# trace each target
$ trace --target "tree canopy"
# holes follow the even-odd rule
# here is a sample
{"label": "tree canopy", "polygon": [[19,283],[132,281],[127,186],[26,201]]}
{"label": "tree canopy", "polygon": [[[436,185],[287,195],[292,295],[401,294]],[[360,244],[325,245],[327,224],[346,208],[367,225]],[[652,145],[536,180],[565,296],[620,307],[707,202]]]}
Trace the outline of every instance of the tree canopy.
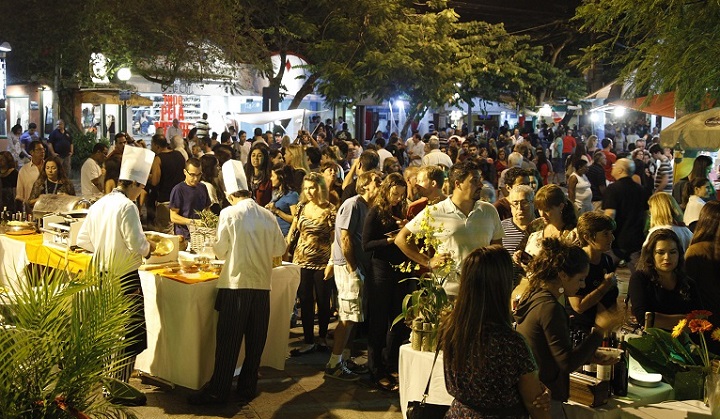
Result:
{"label": "tree canopy", "polygon": [[128,66],[149,80],[168,85],[176,81],[222,80],[231,85],[241,69],[254,68],[280,90],[284,66],[274,71],[270,58],[275,53],[285,56],[293,52],[306,60],[309,76],[289,107],[296,108],[307,94],[319,93],[332,105],[370,96],[379,99],[403,97],[411,102],[412,118],[420,118],[429,107],[438,107],[449,102],[480,96],[487,100],[512,99],[522,105],[534,103],[537,92],[556,86],[573,86],[569,74],[542,59],[542,50],[529,45],[527,37],[508,34],[502,26],[479,22],[462,22],[446,0],[432,0],[417,4],[407,0],[205,0],[128,0],[121,2],[94,0],[68,0],[54,6],[40,0],[9,0],[0,3],[0,26],[5,29],[4,37],[13,45],[12,66],[16,81],[34,81],[48,84],[57,89],[61,104],[61,117],[68,118],[73,107],[72,96],[79,86],[90,86],[93,74],[89,59],[94,54],[101,53],[106,57],[110,79],[119,67]]}
{"label": "tree canopy", "polygon": [[664,0],[651,2],[628,0],[587,0],[577,10],[575,19],[581,22],[581,30],[595,34],[597,42],[585,49],[577,62],[586,69],[596,65],[612,65],[621,67],[621,77],[632,84],[636,95],[654,94],[675,91],[676,104],[689,111],[698,109],[707,97],[717,100],[720,96],[720,72],[713,54],[720,42],[720,4],[716,1],[680,1]]}

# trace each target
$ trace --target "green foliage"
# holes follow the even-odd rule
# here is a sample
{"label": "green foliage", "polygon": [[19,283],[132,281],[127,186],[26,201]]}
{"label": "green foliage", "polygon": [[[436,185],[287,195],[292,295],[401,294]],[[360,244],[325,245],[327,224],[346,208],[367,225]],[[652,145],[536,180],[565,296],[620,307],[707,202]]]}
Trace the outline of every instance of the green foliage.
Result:
{"label": "green foliage", "polygon": [[617,66],[621,68],[621,78],[632,83],[635,96],[675,91],[677,104],[689,111],[698,109],[706,95],[711,99],[720,99],[718,84],[720,71],[712,55],[720,41],[720,4],[716,1],[671,1],[595,0],[584,2],[577,10],[575,19],[581,23],[581,29],[594,35],[597,42],[585,49],[575,62],[583,68],[590,68],[597,65]]}
{"label": "green foliage", "polygon": [[30,272],[26,281],[8,290],[0,290],[0,301],[4,309],[0,324],[0,392],[0,418],[67,418],[69,413],[62,409],[77,410],[93,416],[133,417],[132,413],[109,405],[101,395],[100,388],[104,379],[120,369],[128,360],[119,356],[112,358],[112,354],[120,354],[131,342],[122,340],[130,320],[130,302],[126,297],[118,276],[101,271],[96,264],[79,276],[74,276],[59,269]]}
{"label": "green foliage", "polygon": [[101,143],[110,146],[110,141],[106,138],[97,139],[96,134],[92,133],[80,134],[76,133],[73,137],[73,142],[74,152],[72,158],[72,168],[78,171],[87,158],[92,154],[92,150],[96,143]]}
{"label": "green foliage", "polygon": [[[414,320],[420,319],[424,322],[432,323],[437,328],[444,313],[452,309],[452,305],[443,286],[450,277],[457,274],[457,262],[451,258],[441,265],[430,268],[429,272],[424,273],[418,280],[418,288],[403,299],[402,306],[402,312],[394,319],[393,325],[403,320],[411,329]],[[420,252],[426,255],[434,255],[441,244],[440,234],[443,230],[443,226],[437,226],[431,212],[427,211],[421,220],[419,233],[411,235],[407,240],[412,240],[418,245]],[[396,267],[403,272],[408,273],[420,270],[420,266],[413,262],[406,262]]]}

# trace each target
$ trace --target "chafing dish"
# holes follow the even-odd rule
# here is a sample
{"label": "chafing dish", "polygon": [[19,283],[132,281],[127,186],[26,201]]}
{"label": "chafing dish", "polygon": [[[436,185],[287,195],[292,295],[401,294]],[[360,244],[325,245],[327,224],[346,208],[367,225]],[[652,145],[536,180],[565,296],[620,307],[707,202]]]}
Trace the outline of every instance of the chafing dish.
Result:
{"label": "chafing dish", "polygon": [[70,215],[60,214],[51,214],[43,216],[42,221],[43,244],[65,247],[72,247],[77,246],[77,237],[80,229],[84,221],[84,217],[74,217]]}

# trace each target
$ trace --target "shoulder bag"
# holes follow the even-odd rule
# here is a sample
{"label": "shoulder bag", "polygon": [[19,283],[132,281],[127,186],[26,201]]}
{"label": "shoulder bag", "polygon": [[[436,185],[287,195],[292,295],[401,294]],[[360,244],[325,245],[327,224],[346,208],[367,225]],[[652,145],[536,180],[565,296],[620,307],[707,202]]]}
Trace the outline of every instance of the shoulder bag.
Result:
{"label": "shoulder bag", "polygon": [[438,345],[434,358],[425,390],[423,396],[422,401],[409,401],[406,412],[407,419],[442,419],[451,406],[425,403],[429,393],[429,389],[432,377],[432,372],[436,363],[440,349],[440,345]]}

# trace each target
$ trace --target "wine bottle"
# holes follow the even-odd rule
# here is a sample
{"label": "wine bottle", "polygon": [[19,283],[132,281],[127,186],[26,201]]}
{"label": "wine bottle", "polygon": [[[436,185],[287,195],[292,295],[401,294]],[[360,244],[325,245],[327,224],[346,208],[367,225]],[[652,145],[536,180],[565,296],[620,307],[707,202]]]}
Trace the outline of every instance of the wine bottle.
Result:
{"label": "wine bottle", "polygon": [[628,392],[629,361],[629,356],[627,353],[627,346],[625,340],[625,336],[621,334],[617,349],[623,349],[619,362],[614,365],[613,368],[611,383],[611,387],[614,395],[621,396],[627,396]]}

